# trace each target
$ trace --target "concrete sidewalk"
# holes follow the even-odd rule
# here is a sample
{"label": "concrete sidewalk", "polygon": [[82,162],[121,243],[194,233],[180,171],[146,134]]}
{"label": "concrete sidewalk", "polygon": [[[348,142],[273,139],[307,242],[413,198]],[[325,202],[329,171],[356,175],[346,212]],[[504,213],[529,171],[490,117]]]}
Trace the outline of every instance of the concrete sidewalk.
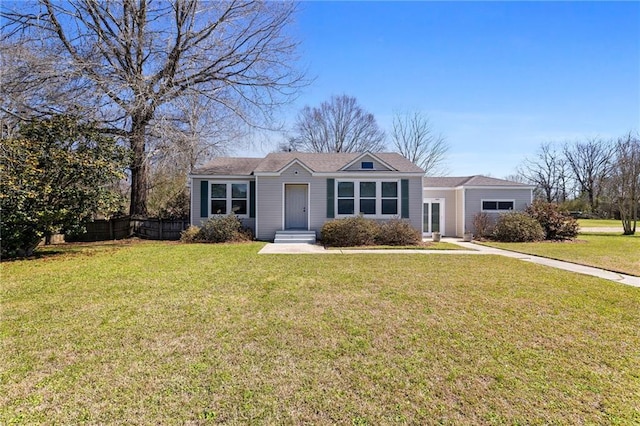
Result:
{"label": "concrete sidewalk", "polygon": [[435,254],[458,255],[499,255],[568,271],[596,277],[640,288],[640,277],[633,276],[563,261],[509,251],[463,241],[457,238],[442,238],[441,241],[458,245],[466,250],[427,250],[395,249],[375,250],[367,249],[345,250],[336,249],[327,251],[323,246],[315,244],[277,244],[269,243],[260,250],[259,254],[368,254],[418,254],[431,255]]}
{"label": "concrete sidewalk", "polygon": [[640,277],[637,277],[629,275],[574,263],[521,253],[499,249],[478,244],[463,242],[459,240],[451,241],[447,238],[447,242],[454,243],[469,249],[475,249],[484,254],[491,254],[504,256],[555,268],[597,277],[637,287],[640,287]]}

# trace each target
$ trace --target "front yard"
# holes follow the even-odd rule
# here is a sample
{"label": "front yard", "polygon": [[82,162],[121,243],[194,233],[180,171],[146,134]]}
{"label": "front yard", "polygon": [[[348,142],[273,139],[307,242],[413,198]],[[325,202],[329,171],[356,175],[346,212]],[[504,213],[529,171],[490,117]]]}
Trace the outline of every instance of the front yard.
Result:
{"label": "front yard", "polygon": [[127,242],[119,244],[75,245],[39,259],[1,263],[0,423],[103,424],[124,422],[132,424],[376,424],[632,424],[640,421],[640,291],[636,288],[502,257],[434,254],[256,255],[262,244],[215,245]]}
{"label": "front yard", "polygon": [[622,229],[622,223],[620,220],[608,219],[578,219],[578,222],[581,229],[596,228],[618,228]]}
{"label": "front yard", "polygon": [[602,268],[613,271],[640,276],[640,232],[632,236],[626,236],[619,234],[579,234],[575,241],[553,242],[549,241],[530,243],[510,243],[488,242],[484,244],[499,248],[556,259]]}

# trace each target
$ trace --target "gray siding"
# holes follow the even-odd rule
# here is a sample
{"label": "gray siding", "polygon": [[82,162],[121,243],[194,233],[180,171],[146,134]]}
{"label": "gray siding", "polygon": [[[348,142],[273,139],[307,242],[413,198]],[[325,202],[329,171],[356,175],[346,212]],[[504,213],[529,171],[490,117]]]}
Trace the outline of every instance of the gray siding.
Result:
{"label": "gray siding", "polygon": [[456,192],[452,187],[451,189],[425,190],[423,192],[423,198],[435,198],[444,200],[445,223],[445,227],[442,234],[445,236],[457,236],[456,225],[457,216],[456,211],[457,206],[456,199]]}
{"label": "gray siding", "polygon": [[258,176],[256,182],[256,204],[257,230],[256,238],[262,240],[274,240],[276,231],[283,230],[284,210],[284,184],[289,183],[307,183],[309,193],[309,230],[315,230],[319,236],[320,229],[326,220],[326,179],[321,177],[313,177],[303,168],[294,164],[279,176]]}
{"label": "gray siding", "polygon": [[[475,229],[473,225],[473,219],[476,214],[482,211],[481,200],[515,200],[514,210],[521,211],[525,209],[531,202],[531,189],[509,189],[503,188],[475,189],[471,188],[466,190],[466,213],[464,217],[466,229],[475,233]],[[501,212],[487,212],[494,221]]]}
{"label": "gray siding", "polygon": [[[213,178],[204,179],[200,178],[193,178],[191,184],[190,218],[191,225],[200,226],[210,217],[201,217],[201,212],[200,208],[201,204],[201,195],[200,191],[201,183],[204,180],[210,183],[215,181],[226,182],[240,181],[244,182],[254,180],[251,178],[225,179],[217,180]],[[251,229],[255,232],[255,218],[241,218],[242,225]],[[208,212],[210,209],[210,201],[208,201]]]}
{"label": "gray siding", "polygon": [[462,237],[465,231],[464,216],[464,212],[465,206],[464,199],[465,189],[456,189],[456,212],[455,210],[456,218],[456,225],[455,236]]}
{"label": "gray siding", "polygon": [[423,191],[422,176],[416,177],[408,177],[409,183],[409,221],[414,228],[421,232],[423,231],[422,227],[423,223]]}
{"label": "gray siding", "polygon": [[[333,220],[326,217],[327,207],[327,176],[313,177],[302,167],[293,165],[279,176],[258,176],[256,180],[256,204],[257,230],[256,239],[271,241],[275,238],[275,232],[283,229],[284,211],[284,184],[309,183],[309,230],[316,231],[319,238],[322,226],[328,220]],[[418,230],[422,231],[422,177],[409,177],[409,222]],[[349,174],[340,174],[333,177],[338,180],[350,178]],[[372,179],[389,178],[389,175],[376,175],[372,173]]]}

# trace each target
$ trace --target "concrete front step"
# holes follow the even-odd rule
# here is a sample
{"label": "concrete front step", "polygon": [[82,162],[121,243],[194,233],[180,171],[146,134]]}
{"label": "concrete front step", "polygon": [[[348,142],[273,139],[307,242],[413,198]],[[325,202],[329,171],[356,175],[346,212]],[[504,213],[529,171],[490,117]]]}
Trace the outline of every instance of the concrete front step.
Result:
{"label": "concrete front step", "polygon": [[283,243],[287,244],[300,243],[310,243],[312,244],[316,242],[316,235],[315,231],[277,231],[275,236],[274,243]]}

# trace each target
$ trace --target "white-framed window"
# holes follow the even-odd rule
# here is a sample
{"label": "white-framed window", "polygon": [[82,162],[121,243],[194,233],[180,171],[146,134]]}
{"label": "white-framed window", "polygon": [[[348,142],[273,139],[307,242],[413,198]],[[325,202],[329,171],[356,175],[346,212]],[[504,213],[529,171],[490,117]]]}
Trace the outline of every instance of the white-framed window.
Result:
{"label": "white-framed window", "polygon": [[362,161],[361,164],[361,169],[373,169],[374,167],[374,163],[371,161]]}
{"label": "white-framed window", "polygon": [[396,216],[400,214],[400,199],[399,195],[400,191],[400,181],[395,181],[362,179],[364,180],[336,180],[337,190],[336,192],[337,196],[337,216],[349,216],[362,214],[366,217],[377,217],[382,218]]}
{"label": "white-framed window", "polygon": [[232,213],[240,217],[248,217],[249,201],[249,182],[212,182],[210,186],[210,215],[224,215]]}
{"label": "white-framed window", "polygon": [[399,213],[398,207],[399,203],[399,197],[398,182],[383,181],[381,184],[381,211],[383,215],[398,215]]}
{"label": "white-framed window", "polygon": [[481,200],[482,211],[510,211],[514,210],[515,204],[515,200]]}
{"label": "white-framed window", "polygon": [[354,182],[337,182],[337,209],[338,215],[353,215],[355,208],[355,187]]}

